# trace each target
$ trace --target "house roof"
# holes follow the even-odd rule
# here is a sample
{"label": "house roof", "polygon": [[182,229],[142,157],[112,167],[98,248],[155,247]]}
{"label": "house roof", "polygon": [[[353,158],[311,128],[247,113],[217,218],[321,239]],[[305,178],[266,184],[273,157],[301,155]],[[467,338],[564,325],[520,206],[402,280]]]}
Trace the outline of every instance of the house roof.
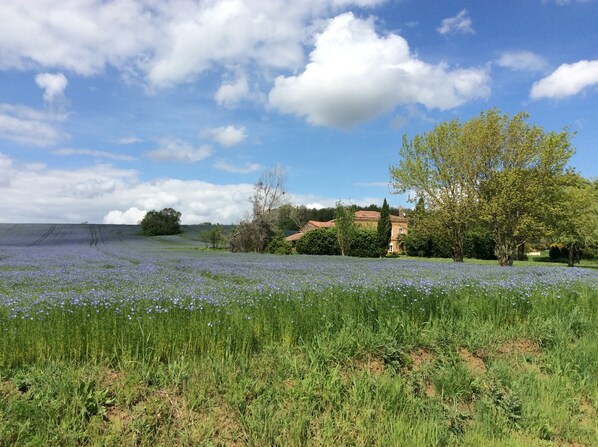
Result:
{"label": "house roof", "polygon": [[304,227],[311,224],[311,225],[316,227],[319,228],[330,228],[335,226],[335,225],[334,221],[328,221],[324,222],[311,220],[307,222],[307,223]]}
{"label": "house roof", "polygon": [[[374,211],[369,211],[361,210],[355,212],[355,219],[357,220],[374,221],[378,221],[380,217],[380,212]],[[405,217],[393,215],[389,215],[392,222],[406,222],[407,220]]]}
{"label": "house roof", "polygon": [[286,241],[291,242],[295,241],[301,238],[304,234],[305,233],[299,232],[296,233],[286,237],[285,238]]}

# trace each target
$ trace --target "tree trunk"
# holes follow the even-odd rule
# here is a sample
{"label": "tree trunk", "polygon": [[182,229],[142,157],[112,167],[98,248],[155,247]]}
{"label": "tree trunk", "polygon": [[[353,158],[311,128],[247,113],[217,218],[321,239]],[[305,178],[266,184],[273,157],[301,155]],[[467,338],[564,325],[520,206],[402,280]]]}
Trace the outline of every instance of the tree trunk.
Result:
{"label": "tree trunk", "polygon": [[455,262],[459,262],[464,263],[465,246],[464,233],[463,229],[458,226],[453,229],[452,236],[453,236],[452,245],[453,254],[452,258]]}
{"label": "tree trunk", "polygon": [[495,254],[498,260],[500,266],[513,266],[513,259],[514,255],[515,247],[514,241],[510,238],[504,235],[500,235],[496,237]]}
{"label": "tree trunk", "polygon": [[525,259],[525,241],[517,246],[517,260],[520,261],[524,261]]}
{"label": "tree trunk", "polygon": [[573,244],[569,244],[568,251],[568,267],[574,267],[575,254],[576,248],[576,244],[572,243]]}

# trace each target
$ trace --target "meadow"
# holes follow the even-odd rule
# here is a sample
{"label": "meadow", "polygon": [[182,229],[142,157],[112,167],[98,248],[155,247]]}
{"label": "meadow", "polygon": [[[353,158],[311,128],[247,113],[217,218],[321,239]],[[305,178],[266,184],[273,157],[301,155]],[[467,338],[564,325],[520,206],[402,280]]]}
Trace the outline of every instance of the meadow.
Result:
{"label": "meadow", "polygon": [[335,257],[253,255],[208,251],[198,240],[197,227],[185,227],[182,235],[144,239],[136,226],[0,224],[0,446],[123,446],[144,445],[267,446],[334,445],[375,446],[598,446],[598,270],[521,263],[513,269],[478,263],[455,264],[406,259],[362,259]]}

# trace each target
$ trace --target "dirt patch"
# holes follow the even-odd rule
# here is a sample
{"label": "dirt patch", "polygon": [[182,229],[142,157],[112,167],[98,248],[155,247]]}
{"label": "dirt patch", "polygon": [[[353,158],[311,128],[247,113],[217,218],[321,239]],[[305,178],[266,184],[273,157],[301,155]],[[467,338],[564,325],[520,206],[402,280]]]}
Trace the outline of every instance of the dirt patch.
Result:
{"label": "dirt patch", "polygon": [[356,371],[368,371],[371,375],[375,376],[383,374],[385,370],[385,364],[384,359],[369,355],[364,358],[356,361],[354,366]]}
{"label": "dirt patch", "polygon": [[108,408],[105,416],[105,420],[110,423],[113,428],[117,431],[124,431],[127,425],[131,418],[131,415],[126,411],[118,407],[114,406]]}
{"label": "dirt patch", "polygon": [[537,355],[541,353],[541,349],[539,345],[535,342],[531,340],[522,338],[523,339],[510,340],[505,342],[498,347],[497,352],[502,355],[511,355],[530,354]]}
{"label": "dirt patch", "polygon": [[474,375],[484,375],[486,372],[486,367],[483,359],[478,356],[473,354],[466,347],[460,347],[459,350],[459,355],[465,367]]}
{"label": "dirt patch", "polygon": [[434,355],[430,352],[422,348],[418,348],[418,349],[410,352],[409,357],[411,361],[411,370],[418,371],[424,366],[431,363],[435,359]]}
{"label": "dirt patch", "polygon": [[436,397],[437,394],[434,386],[430,381],[426,380],[424,383],[424,392],[427,397],[431,398]]}

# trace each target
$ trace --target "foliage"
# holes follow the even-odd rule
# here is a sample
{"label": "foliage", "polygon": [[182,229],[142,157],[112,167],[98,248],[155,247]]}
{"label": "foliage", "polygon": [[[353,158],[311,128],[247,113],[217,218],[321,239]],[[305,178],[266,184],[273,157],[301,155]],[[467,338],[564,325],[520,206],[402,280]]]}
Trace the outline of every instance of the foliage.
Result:
{"label": "foliage", "polygon": [[266,216],[256,216],[252,221],[243,221],[237,226],[233,230],[230,242],[230,247],[232,252],[256,252],[261,253],[265,252],[268,245],[277,233],[276,229],[271,220]]}
{"label": "foliage", "polygon": [[357,227],[354,231],[349,250],[347,254],[354,257],[367,257],[372,258],[380,256],[380,249],[378,235],[376,231]]}
{"label": "foliage", "polygon": [[346,207],[341,201],[338,201],[336,205],[336,210],[335,225],[338,242],[342,256],[348,255],[349,253],[356,229],[355,218],[355,207],[353,206]]}
{"label": "foliage", "polygon": [[153,210],[148,211],[140,223],[142,233],[147,236],[169,235],[181,233],[180,222],[181,213],[171,208],[166,208],[160,211]]}
{"label": "foliage", "polygon": [[571,135],[566,129],[559,133],[545,132],[541,127],[528,125],[526,113],[519,113],[512,117],[507,114],[502,115],[494,108],[462,124],[456,120],[441,123],[431,131],[415,137],[410,141],[405,135],[400,153],[401,159],[399,165],[391,168],[391,177],[398,192],[414,190],[417,198],[423,200],[431,212],[427,217],[433,226],[446,228],[446,235],[451,244],[454,261],[462,261],[466,250],[466,236],[469,230],[483,222],[491,229],[495,246],[495,253],[500,265],[512,266],[516,248],[532,238],[550,231],[551,217],[556,214],[564,167],[573,153],[570,143]]}
{"label": "foliage", "polygon": [[564,244],[567,249],[567,260],[570,267],[574,265],[575,258],[579,256],[579,251],[584,247],[598,241],[598,192],[592,183],[577,174],[569,173],[563,180],[564,184],[560,192],[560,198],[557,209],[558,213],[555,217],[554,225],[555,229],[554,240]]}
{"label": "foliage", "polygon": [[296,243],[296,249],[298,254],[317,255],[340,255],[340,248],[338,243],[337,232],[336,228],[326,228],[322,229],[318,229],[306,232]]}
{"label": "foliage", "polygon": [[440,123],[432,131],[416,136],[410,141],[405,134],[401,148],[399,165],[391,168],[391,177],[397,192],[415,191],[416,199],[422,199],[434,213],[428,216],[438,220],[434,226],[446,228],[446,234],[451,246],[453,259],[458,262],[462,262],[465,255],[465,233],[473,224],[477,215],[478,204],[476,191],[480,169],[478,157],[472,156],[476,153],[462,143],[462,124],[457,120]]}
{"label": "foliage", "polygon": [[391,239],[392,229],[389,207],[385,197],[380,213],[380,217],[377,224],[377,240],[379,252],[379,256],[384,256],[387,254]]}
{"label": "foliage", "polygon": [[224,244],[226,240],[224,233],[224,229],[222,225],[216,225],[207,230],[201,231],[199,237],[200,241],[210,244],[211,248],[214,249],[221,248]]}
{"label": "foliage", "polygon": [[419,232],[410,232],[404,237],[404,249],[407,255],[421,257],[452,258],[452,250],[449,242],[439,234],[428,234],[426,235]]}
{"label": "foliage", "polygon": [[558,133],[545,131],[540,127],[526,123],[529,115],[525,113],[519,113],[510,118],[508,114],[501,115],[497,110],[493,109],[466,123],[464,127],[471,152],[478,152],[484,162],[480,178],[480,198],[482,218],[492,229],[496,245],[495,252],[500,265],[512,265],[516,247],[532,237],[549,232],[552,219],[557,211],[560,190],[565,166],[573,152],[570,142],[571,135],[566,129]]}
{"label": "foliage", "polygon": [[285,240],[283,236],[277,236],[268,244],[267,248],[267,252],[271,254],[284,255],[290,255],[293,251],[293,247],[291,243]]}
{"label": "foliage", "polygon": [[489,260],[496,259],[495,252],[495,242],[491,230],[481,223],[467,232],[465,238],[465,253],[466,257],[471,258]]}

